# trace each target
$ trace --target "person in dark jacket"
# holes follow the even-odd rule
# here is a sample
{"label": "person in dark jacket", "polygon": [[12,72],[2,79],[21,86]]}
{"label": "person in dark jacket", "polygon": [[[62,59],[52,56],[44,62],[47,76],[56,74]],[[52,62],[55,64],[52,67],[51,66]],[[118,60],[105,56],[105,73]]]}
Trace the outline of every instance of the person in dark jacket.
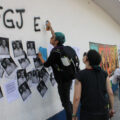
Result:
{"label": "person in dark jacket", "polygon": [[[79,104],[80,101],[81,103],[80,120],[109,120],[109,114],[111,118],[114,114],[114,107],[113,109],[114,103],[114,98],[113,93],[111,87],[110,81],[107,73],[99,67],[100,61],[101,63],[101,58],[100,54],[96,51],[94,50],[90,50],[89,52],[88,50],[86,61],[85,60],[86,65],[86,69],[82,70],[77,74],[76,75],[75,87],[73,103],[73,109],[72,120],[77,120],[77,116],[76,115]],[[108,104],[110,100],[110,110],[108,110]],[[109,101],[107,96],[107,95],[109,96]]]}
{"label": "person in dark jacket", "polygon": [[56,49],[62,47],[65,41],[65,35],[63,33],[59,32],[54,32],[51,26],[51,24],[48,20],[47,24],[47,28],[49,28],[46,30],[50,30],[52,34],[52,36],[50,40],[50,42],[53,46],[54,47],[51,52],[49,57],[48,57],[47,61],[44,61],[44,60],[41,53],[38,54],[39,57],[41,61],[44,65],[46,67],[50,67],[50,66],[52,67],[55,79],[58,84],[58,91],[62,105],[64,108],[66,112],[66,116],[67,120],[72,120],[72,105],[70,101],[70,90],[72,82],[71,76],[67,75],[64,71],[60,71],[58,69],[60,68],[57,66],[61,66],[60,56],[61,55],[56,52],[54,52]]}

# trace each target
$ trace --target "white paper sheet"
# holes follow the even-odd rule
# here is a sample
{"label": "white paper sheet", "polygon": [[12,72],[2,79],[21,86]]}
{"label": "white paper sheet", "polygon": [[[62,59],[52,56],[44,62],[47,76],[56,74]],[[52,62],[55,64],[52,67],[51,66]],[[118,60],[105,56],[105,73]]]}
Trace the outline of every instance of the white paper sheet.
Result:
{"label": "white paper sheet", "polygon": [[13,80],[9,82],[4,85],[5,93],[6,97],[8,102],[12,102],[18,99],[19,98],[19,94],[18,89],[17,80]]}
{"label": "white paper sheet", "polygon": [[48,58],[50,54],[50,53],[53,48],[54,47],[50,44],[49,43],[47,50]]}
{"label": "white paper sheet", "polygon": [[76,47],[72,47],[76,52],[77,55],[80,59],[80,48]]}

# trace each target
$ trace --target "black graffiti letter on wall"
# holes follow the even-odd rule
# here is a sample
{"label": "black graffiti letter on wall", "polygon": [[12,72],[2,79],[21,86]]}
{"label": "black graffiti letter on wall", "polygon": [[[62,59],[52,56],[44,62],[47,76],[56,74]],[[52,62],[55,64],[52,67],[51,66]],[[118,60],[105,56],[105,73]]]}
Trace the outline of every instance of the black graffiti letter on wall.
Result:
{"label": "black graffiti letter on wall", "polygon": [[40,24],[36,23],[36,21],[40,19],[40,17],[34,17],[34,31],[37,32],[42,31],[36,27]]}
{"label": "black graffiti letter on wall", "polygon": [[[0,10],[4,9],[2,8],[4,7],[0,6]],[[0,16],[1,18],[1,14]]]}
{"label": "black graffiti letter on wall", "polygon": [[1,7],[0,5],[0,9],[3,9],[2,5]]}
{"label": "black graffiti letter on wall", "polygon": [[[8,9],[8,11],[7,9],[3,15],[3,22],[5,26],[5,27],[10,28],[15,28],[15,26],[12,19],[7,19],[6,21],[6,17],[7,13],[11,13],[14,14],[14,11],[12,9]],[[7,24],[7,23],[11,23],[12,24]]]}
{"label": "black graffiti letter on wall", "polygon": [[22,13],[26,12],[25,11],[25,9],[16,9],[16,12],[20,14],[21,22],[21,24],[18,24],[18,20],[16,23],[17,26],[20,30],[23,26],[23,20]]}

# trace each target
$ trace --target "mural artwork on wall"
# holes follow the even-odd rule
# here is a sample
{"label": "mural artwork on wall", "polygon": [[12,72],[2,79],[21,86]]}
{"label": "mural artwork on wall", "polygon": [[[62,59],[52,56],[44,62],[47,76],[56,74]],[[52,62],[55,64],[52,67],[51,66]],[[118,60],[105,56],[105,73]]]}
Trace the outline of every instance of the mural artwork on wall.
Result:
{"label": "mural artwork on wall", "polygon": [[93,49],[97,51],[101,54],[102,60],[101,64],[100,65],[104,70],[108,72],[109,75],[113,73],[117,67],[119,67],[118,61],[118,57],[117,46],[115,45],[109,45],[94,43],[90,42],[89,45],[90,45],[90,49]]}

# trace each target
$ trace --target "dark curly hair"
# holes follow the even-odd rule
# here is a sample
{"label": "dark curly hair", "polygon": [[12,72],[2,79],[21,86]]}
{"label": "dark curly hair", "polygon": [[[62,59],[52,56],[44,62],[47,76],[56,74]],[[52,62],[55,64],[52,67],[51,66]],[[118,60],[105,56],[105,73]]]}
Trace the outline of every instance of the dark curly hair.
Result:
{"label": "dark curly hair", "polygon": [[87,52],[84,52],[83,57],[86,56],[87,56]]}
{"label": "dark curly hair", "polygon": [[89,50],[87,54],[87,56],[89,63],[92,67],[95,66],[96,66],[100,65],[101,61],[101,55],[95,50]]}

